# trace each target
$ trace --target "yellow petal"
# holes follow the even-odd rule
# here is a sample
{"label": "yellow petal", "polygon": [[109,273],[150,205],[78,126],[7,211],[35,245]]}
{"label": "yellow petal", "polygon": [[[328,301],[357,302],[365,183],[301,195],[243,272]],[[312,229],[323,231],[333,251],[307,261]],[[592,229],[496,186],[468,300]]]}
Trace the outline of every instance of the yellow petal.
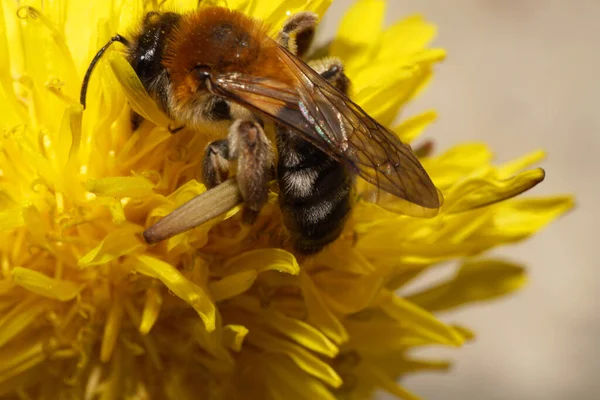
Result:
{"label": "yellow petal", "polygon": [[149,333],[152,328],[158,319],[163,301],[163,298],[159,290],[156,286],[151,286],[146,292],[146,297],[142,315],[139,329],[140,333],[145,334]]}
{"label": "yellow petal", "polygon": [[423,131],[426,127],[437,119],[437,113],[434,111],[428,111],[406,120],[402,123],[394,128],[393,131],[399,136],[400,140],[405,143],[409,144],[415,140]]}
{"label": "yellow petal", "polygon": [[505,241],[514,241],[523,239],[533,234],[561,215],[574,207],[574,199],[570,196],[556,196],[554,197],[538,198],[516,199],[504,203],[494,210],[493,226],[481,233],[482,239],[498,243]]}
{"label": "yellow petal", "polygon": [[0,317],[0,347],[10,341],[37,320],[42,313],[49,308],[48,303],[32,296],[23,300],[4,315]]}
{"label": "yellow petal", "polygon": [[400,362],[396,362],[397,368],[399,367],[400,373],[405,374],[419,372],[442,371],[446,371],[450,369],[451,363],[447,361],[430,360],[410,359],[405,359]]}
{"label": "yellow petal", "polygon": [[385,30],[382,36],[381,41],[382,45],[378,52],[378,59],[381,62],[392,62],[397,60],[405,54],[409,55],[418,52],[426,47],[430,41],[434,38],[436,31],[435,25],[428,23],[419,15],[414,15],[403,19]]}
{"label": "yellow petal", "polygon": [[[468,303],[489,300],[499,297],[519,289],[526,283],[526,270],[520,265],[492,259],[471,261],[464,263],[455,277],[449,281],[408,297],[407,300],[432,312],[445,311]],[[470,336],[466,330],[461,333]]]}
{"label": "yellow petal", "polygon": [[471,340],[475,339],[476,335],[473,331],[466,327],[458,325],[453,324],[452,327],[458,332],[462,335],[466,342],[467,341],[471,341]]}
{"label": "yellow petal", "polygon": [[[77,105],[68,107],[65,111],[63,117],[56,142],[57,154],[57,160],[61,160],[65,163],[74,159],[77,154],[80,147],[81,137],[81,127],[83,111],[81,105],[77,104]],[[65,164],[59,166],[65,168]]]}
{"label": "yellow petal", "polygon": [[169,118],[164,115],[158,108],[155,101],[153,101],[146,91],[144,87],[131,66],[123,56],[112,51],[108,56],[111,67],[117,79],[125,92],[133,110],[154,124],[160,126],[168,126],[170,122]]}
{"label": "yellow petal", "polygon": [[135,325],[140,326],[140,332],[143,336],[141,338],[143,345],[142,347],[136,343],[127,341],[127,345],[131,351],[135,351],[142,355],[147,354],[154,367],[159,371],[163,370],[164,366],[154,339],[151,335],[146,335],[142,332],[141,328],[143,324],[142,318],[136,306],[128,299],[124,299],[124,309],[130,319]]}
{"label": "yellow petal", "polygon": [[[23,338],[23,340],[16,341],[13,345],[4,347],[0,353],[0,375],[2,379],[0,382],[0,393],[5,393],[3,385],[10,386],[10,378],[17,376],[24,372],[32,369],[37,372],[34,368],[48,357],[46,344],[38,337],[32,338]],[[9,389],[9,391],[15,391],[21,387],[19,384],[19,387]]]}
{"label": "yellow petal", "polygon": [[5,231],[11,230],[19,227],[23,225],[24,223],[23,215],[21,207],[12,207],[14,208],[4,211],[0,212],[0,232]]}
{"label": "yellow petal", "polygon": [[270,357],[266,365],[268,373],[267,387],[270,397],[276,400],[335,400],[337,397],[319,380],[309,376],[299,376],[297,369],[292,363],[282,357]]}
{"label": "yellow petal", "polygon": [[492,159],[493,155],[486,144],[480,143],[465,143],[454,147],[437,157],[423,160],[423,165],[432,178],[436,186],[443,189],[454,184],[458,181],[463,179],[467,175],[473,175],[482,168],[489,168],[489,164]]}
{"label": "yellow petal", "polygon": [[78,285],[71,281],[55,279],[49,277],[37,271],[20,267],[15,267],[12,271],[12,276],[14,281],[21,286],[33,292],[43,296],[61,301],[65,301],[72,300],[83,289],[83,285]]}
{"label": "yellow petal", "polygon": [[223,340],[226,346],[234,351],[239,352],[242,350],[242,344],[245,338],[249,331],[245,326],[239,325],[226,325],[223,329]]}
{"label": "yellow petal", "polygon": [[[392,124],[401,106],[413,97],[428,83],[432,73],[432,65],[440,61],[445,57],[445,53],[437,50],[428,50],[423,52],[423,61],[417,65],[412,64],[408,65],[386,63],[374,65],[370,68],[362,68],[360,74],[354,75],[349,75],[352,81],[355,95],[353,97],[372,117],[385,126]],[[373,76],[378,76],[377,80],[373,80]]]}
{"label": "yellow petal", "polygon": [[[248,9],[249,9],[251,3],[253,3],[253,0],[226,0],[228,8],[242,12],[245,14],[249,15]],[[200,2],[200,6],[202,6],[204,2]]]}
{"label": "yellow petal", "polygon": [[334,312],[341,314],[351,314],[359,311],[367,307],[377,295],[383,285],[383,277],[374,274],[366,276],[350,274],[337,271],[323,271],[323,272],[313,275],[312,279],[321,292],[323,299]]}
{"label": "yellow petal", "polygon": [[257,271],[253,270],[243,271],[235,274],[229,275],[220,280],[209,283],[209,290],[215,302],[217,302],[234,297],[244,292],[250,288],[256,279],[257,275]]}
{"label": "yellow petal", "polygon": [[115,292],[111,304],[106,320],[101,344],[100,355],[101,361],[106,362],[110,359],[116,344],[120,332],[124,311],[123,305],[118,297],[120,295]]}
{"label": "yellow petal", "polygon": [[7,108],[3,115],[6,119],[1,122],[7,126],[12,126],[26,120],[26,116],[25,111],[19,104],[13,88],[13,79],[11,75],[10,68],[7,67],[11,65],[11,57],[9,51],[9,45],[6,40],[7,26],[6,18],[4,14],[4,5],[0,9],[0,59],[3,60],[2,67],[0,67],[0,100],[3,106]]}
{"label": "yellow petal", "polygon": [[367,62],[370,55],[365,49],[371,44],[376,41],[382,30],[386,5],[385,0],[358,0],[344,15],[339,27],[335,38],[331,44],[329,51],[330,56],[337,57],[344,61],[345,67],[349,75],[353,76],[353,70],[358,70],[361,65]]}
{"label": "yellow petal", "polygon": [[546,156],[546,152],[542,150],[537,150],[514,160],[508,162],[497,168],[497,173],[499,178],[503,179],[507,179],[514,175],[531,166],[538,163],[543,160]]}
{"label": "yellow petal", "polygon": [[[162,10],[177,10],[180,12],[182,12],[194,10],[199,7],[208,6],[220,6],[225,7],[231,3],[235,4],[238,0],[204,0],[200,1],[196,0],[166,0],[162,6]],[[160,4],[161,2],[157,2]]]}
{"label": "yellow petal", "polygon": [[27,228],[29,232],[32,236],[34,242],[40,246],[45,247],[50,247],[48,244],[48,238],[46,232],[50,232],[49,222],[47,219],[43,218],[39,210],[35,206],[31,205],[26,205],[23,209],[23,217]]}
{"label": "yellow petal", "polygon": [[376,272],[376,267],[367,260],[364,254],[358,252],[348,241],[338,241],[328,247],[328,251],[320,252],[305,263],[305,267],[313,266],[326,265],[338,271],[366,276],[371,275]]}
{"label": "yellow petal", "polygon": [[[299,12],[307,11],[311,11],[317,14],[321,18],[333,0],[287,0],[280,2],[278,6],[269,10],[269,15],[265,18],[267,22],[279,31],[285,21],[289,16]],[[254,2],[260,4],[269,4],[269,8],[279,3],[275,1],[269,2]]]}
{"label": "yellow petal", "polygon": [[256,329],[249,332],[247,339],[248,342],[269,352],[283,355],[288,357],[299,367],[307,373],[315,377],[320,379],[333,387],[338,387],[342,384],[342,380],[333,368],[329,365],[302,347],[281,339],[264,331]]}
{"label": "yellow petal", "polygon": [[260,321],[282,335],[288,337],[295,342],[308,349],[320,353],[329,357],[335,357],[339,351],[337,346],[331,341],[319,330],[311,325],[300,320],[288,317],[280,313],[268,311],[260,314]]}
{"label": "yellow petal", "polygon": [[336,344],[339,345],[347,341],[349,337],[348,333],[341,322],[329,308],[311,279],[306,273],[300,272],[300,280],[308,315],[307,322],[316,327]]}
{"label": "yellow petal", "polygon": [[430,312],[419,306],[410,300],[399,297],[389,292],[382,292],[380,302],[380,306],[383,311],[402,325],[411,328],[425,336],[430,338],[438,343],[447,345],[458,346],[462,345],[464,341],[462,336],[458,333],[450,326],[445,324],[433,316]]}
{"label": "yellow petal", "polygon": [[148,160],[150,156],[153,157],[153,152],[156,151],[156,147],[172,138],[172,134],[166,129],[158,127],[143,132],[139,130],[133,133],[121,149],[117,157],[115,164],[119,165],[124,171],[142,160]]}
{"label": "yellow petal", "polygon": [[294,275],[298,274],[300,270],[299,266],[294,255],[284,250],[272,248],[273,249],[262,249],[246,252],[236,257],[230,259],[223,267],[224,271],[231,273],[253,270],[257,272],[272,270]]}
{"label": "yellow petal", "polygon": [[78,262],[79,267],[86,267],[105,264],[114,260],[122,256],[133,252],[138,249],[144,247],[144,245],[137,235],[142,231],[141,227],[133,226],[129,226],[122,229],[118,229],[110,232],[97,246],[82,257]]}
{"label": "yellow petal", "polygon": [[153,190],[154,184],[147,179],[142,177],[126,176],[119,177],[110,177],[86,180],[86,189],[91,192],[100,196],[121,197],[144,197],[153,194]]}
{"label": "yellow petal", "polygon": [[281,28],[284,22],[289,16],[301,11],[310,11],[314,12],[321,18],[329,6],[332,0],[298,0],[274,1],[252,1],[248,4],[242,0],[228,0],[229,7],[239,10],[243,10],[246,14],[258,19],[263,20],[266,24],[272,28],[271,34],[276,34]]}
{"label": "yellow petal", "polygon": [[384,373],[375,365],[369,363],[363,362],[356,367],[356,374],[376,387],[381,388],[391,394],[401,399],[410,400],[420,400],[421,398],[413,394],[395,382],[394,379],[388,376]]}
{"label": "yellow petal", "polygon": [[450,213],[457,213],[482,207],[502,201],[518,195],[532,188],[544,180],[545,174],[543,169],[540,168],[523,172],[509,179],[498,181],[487,178],[479,178],[469,179],[458,184],[449,191],[446,198],[455,198],[458,200],[446,202],[446,211]]}
{"label": "yellow petal", "polygon": [[171,265],[157,258],[145,255],[140,255],[136,258],[141,262],[136,265],[136,270],[140,273],[161,280],[173,293],[192,306],[196,311],[204,323],[208,332],[213,331],[215,327],[216,310],[214,304],[203,289],[183,276],[180,272]]}

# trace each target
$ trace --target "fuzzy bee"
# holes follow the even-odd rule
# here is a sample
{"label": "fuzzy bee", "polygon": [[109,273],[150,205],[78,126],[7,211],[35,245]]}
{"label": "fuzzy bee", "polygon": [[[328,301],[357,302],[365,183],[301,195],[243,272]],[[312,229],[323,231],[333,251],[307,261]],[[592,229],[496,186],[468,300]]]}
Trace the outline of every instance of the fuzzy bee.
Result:
{"label": "fuzzy bee", "polygon": [[[231,161],[237,160],[236,181],[244,203],[242,218],[245,223],[252,223],[267,200],[271,168],[275,160],[280,204],[286,226],[291,233],[297,251],[308,254],[317,252],[339,236],[350,210],[354,176],[358,175],[382,190],[423,210],[437,210],[441,204],[441,196],[412,150],[347,97],[350,83],[340,61],[332,59],[319,60],[311,67],[302,60],[310,45],[317,22],[316,14],[305,12],[290,16],[276,39],[269,37],[265,25],[238,12],[219,7],[205,7],[186,14],[151,12],[145,15],[139,30],[130,40],[116,34],[97,54],[88,69],[82,88],[81,101],[84,106],[87,86],[95,64],[112,43],[119,42],[126,46],[128,60],[149,94],[169,117],[190,128],[225,122],[229,125],[227,136],[208,145],[203,158],[203,180],[208,187],[215,187],[229,178]],[[266,120],[274,121],[276,144],[272,145],[264,130]]]}

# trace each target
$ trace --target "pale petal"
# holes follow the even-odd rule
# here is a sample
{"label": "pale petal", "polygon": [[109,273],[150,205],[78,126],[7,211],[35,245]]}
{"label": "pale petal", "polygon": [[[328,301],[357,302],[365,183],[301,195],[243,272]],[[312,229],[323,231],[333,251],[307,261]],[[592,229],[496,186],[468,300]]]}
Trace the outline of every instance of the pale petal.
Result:
{"label": "pale petal", "polygon": [[14,282],[30,291],[48,298],[64,301],[72,300],[83,289],[84,285],[75,283],[71,281],[57,279],[51,278],[37,271],[20,267],[16,267],[12,269],[12,275]]}
{"label": "pale petal", "polygon": [[408,299],[404,299],[389,292],[383,291],[379,300],[381,309],[400,324],[411,328],[416,331],[421,332],[424,336],[429,337],[441,344],[449,345],[458,347],[463,344],[463,337],[450,326],[445,324],[433,316],[430,312],[414,303]]}
{"label": "pale petal", "polygon": [[317,328],[300,320],[294,319],[277,312],[264,312],[259,315],[260,321],[275,331],[287,337],[310,350],[323,354],[330,357],[335,357],[338,352],[338,347],[332,342]]}
{"label": "pale petal", "polygon": [[120,198],[125,197],[144,197],[153,194],[154,184],[147,179],[142,177],[128,176],[121,176],[119,177],[108,177],[88,180],[85,185],[87,190],[100,196],[107,196]]}
{"label": "pale petal", "polygon": [[307,322],[316,327],[320,330],[336,344],[338,345],[347,341],[349,337],[348,333],[340,321],[328,307],[317,289],[308,274],[300,272],[300,280],[308,315]]}
{"label": "pale petal", "polygon": [[384,19],[384,14],[386,5],[384,0],[358,0],[351,8],[346,11],[338,29],[337,35],[331,44],[329,51],[329,55],[339,58],[344,61],[347,72],[350,77],[355,76],[354,71],[358,71],[361,65],[367,62],[370,56],[369,48],[378,38],[381,33]]}
{"label": "pale petal", "polygon": [[315,377],[320,379],[333,387],[339,387],[342,383],[341,379],[334,369],[329,365],[302,347],[283,340],[264,331],[258,330],[250,330],[247,339],[248,342],[269,352],[283,355],[288,357],[299,367],[307,373]]}
{"label": "pale petal", "polygon": [[421,398],[413,394],[395,382],[393,378],[386,375],[375,365],[369,364],[363,362],[363,363],[356,367],[356,373],[360,375],[364,379],[372,383],[375,387],[379,387],[391,394],[396,396],[401,399],[410,400],[420,400]]}
{"label": "pale petal", "polygon": [[498,181],[491,177],[487,178],[478,178],[468,179],[456,185],[449,190],[446,197],[448,199],[445,205],[446,212],[451,213],[458,213],[490,205],[516,196],[532,188],[544,180],[545,174],[544,170],[540,168],[523,172],[509,179]]}
{"label": "pale petal", "polygon": [[138,236],[142,229],[140,227],[130,226],[125,228],[112,231],[93,249],[91,250],[78,261],[78,266],[83,268],[93,266],[105,264],[117,259],[122,256],[133,252],[144,247],[144,245]]}
{"label": "pale petal", "polygon": [[236,296],[248,290],[252,285],[256,279],[258,274],[256,270],[249,270],[229,275],[220,280],[209,283],[209,290],[215,302],[222,301]]}
{"label": "pale petal", "polygon": [[239,325],[226,325],[223,330],[223,340],[227,347],[231,348],[233,351],[240,352],[242,349],[242,345],[245,338],[249,331],[245,326]]}
{"label": "pale petal", "polygon": [[163,301],[163,297],[158,287],[153,286],[146,291],[146,297],[142,315],[139,329],[140,333],[145,334],[149,333],[152,328],[158,319]]}
{"label": "pale petal", "polygon": [[120,55],[116,53],[110,53],[108,56],[110,64],[115,76],[125,92],[132,108],[143,117],[156,125],[163,126],[168,126],[170,121],[158,108],[156,104],[149,96],[130,64]]}
{"label": "pale petal", "polygon": [[136,258],[141,262],[136,265],[136,270],[140,273],[160,280],[176,295],[188,303],[195,309],[205,324],[207,332],[213,331],[215,327],[216,310],[214,304],[201,287],[192,282],[187,279],[171,265],[157,258],[145,255],[140,255]]}
{"label": "pale petal", "polygon": [[420,135],[426,127],[437,119],[437,113],[434,111],[429,111],[410,118],[406,120],[399,125],[392,129],[399,137],[403,142],[409,144],[419,137]]}
{"label": "pale petal", "polygon": [[[490,300],[505,295],[521,288],[526,282],[526,271],[521,265],[493,259],[488,260],[477,260],[464,263],[455,277],[447,282],[435,286],[431,288],[407,297],[407,300],[432,312],[446,311],[469,303]],[[471,337],[472,333],[463,330],[463,336]]]}
{"label": "pale petal", "polygon": [[299,372],[295,366],[281,357],[272,357],[267,365],[269,373],[268,383],[268,387],[270,394],[274,399],[283,400],[335,400],[336,398],[323,382],[309,376],[299,375]]}
{"label": "pale petal", "polygon": [[294,255],[284,250],[272,248],[274,249],[262,249],[250,251],[230,259],[222,268],[229,273],[253,270],[257,272],[272,270],[294,275],[298,274],[300,270],[299,266]]}
{"label": "pale petal", "polygon": [[0,317],[0,346],[3,346],[21,333],[39,318],[42,313],[50,308],[48,302],[32,296],[23,300],[4,315]]}

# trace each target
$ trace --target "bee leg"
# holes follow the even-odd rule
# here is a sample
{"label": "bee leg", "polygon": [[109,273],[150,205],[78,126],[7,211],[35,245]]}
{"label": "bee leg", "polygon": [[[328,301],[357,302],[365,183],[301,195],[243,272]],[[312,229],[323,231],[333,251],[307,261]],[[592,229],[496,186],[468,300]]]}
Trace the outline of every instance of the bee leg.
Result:
{"label": "bee leg", "polygon": [[[131,111],[130,122],[132,131],[136,131],[141,125],[144,120],[144,119],[141,115],[136,112],[132,110]],[[169,125],[167,128],[170,133],[174,134],[185,128],[185,124],[182,124],[182,125],[174,127],[174,128]]]}
{"label": "bee leg", "polygon": [[320,59],[308,63],[312,68],[330,83],[346,95],[350,92],[350,81],[344,71],[343,63],[338,59],[334,57],[328,57]]}
{"label": "bee leg", "polygon": [[131,109],[131,113],[130,120],[132,132],[136,131],[140,126],[144,119],[141,115],[132,110]]}
{"label": "bee leg", "polygon": [[298,57],[303,57],[307,52],[311,44],[314,37],[316,27],[318,22],[318,17],[316,13],[306,11],[308,12],[300,12],[293,15],[285,22],[282,31],[279,33],[278,42],[281,46],[285,48]]}
{"label": "bee leg", "polygon": [[229,153],[229,146],[227,138],[211,142],[206,148],[203,160],[203,181],[208,188],[214,187],[222,183],[228,179],[229,171],[229,162],[230,158]]}
{"label": "bee leg", "polygon": [[268,199],[268,183],[273,157],[273,151],[264,130],[258,122],[245,120],[237,120],[232,125],[229,131],[229,157],[238,159],[237,172],[237,180],[239,189],[244,202],[242,217],[244,223],[251,224],[255,221],[261,209]]}
{"label": "bee leg", "polygon": [[168,129],[168,131],[172,134],[174,134],[185,128],[185,124],[182,124],[182,125],[172,128],[169,124]]}

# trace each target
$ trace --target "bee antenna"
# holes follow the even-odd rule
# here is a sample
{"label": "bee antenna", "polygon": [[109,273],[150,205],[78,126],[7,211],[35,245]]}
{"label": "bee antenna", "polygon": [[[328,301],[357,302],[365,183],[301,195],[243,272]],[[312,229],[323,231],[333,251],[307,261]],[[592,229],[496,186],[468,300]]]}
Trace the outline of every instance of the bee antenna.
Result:
{"label": "bee antenna", "polygon": [[126,46],[129,46],[129,41],[121,35],[116,34],[98,51],[92,60],[87,70],[83,80],[80,95],[80,102],[84,110],[86,107],[86,97],[88,85],[90,80],[91,74],[96,65],[107,49],[115,42],[119,42]]}

